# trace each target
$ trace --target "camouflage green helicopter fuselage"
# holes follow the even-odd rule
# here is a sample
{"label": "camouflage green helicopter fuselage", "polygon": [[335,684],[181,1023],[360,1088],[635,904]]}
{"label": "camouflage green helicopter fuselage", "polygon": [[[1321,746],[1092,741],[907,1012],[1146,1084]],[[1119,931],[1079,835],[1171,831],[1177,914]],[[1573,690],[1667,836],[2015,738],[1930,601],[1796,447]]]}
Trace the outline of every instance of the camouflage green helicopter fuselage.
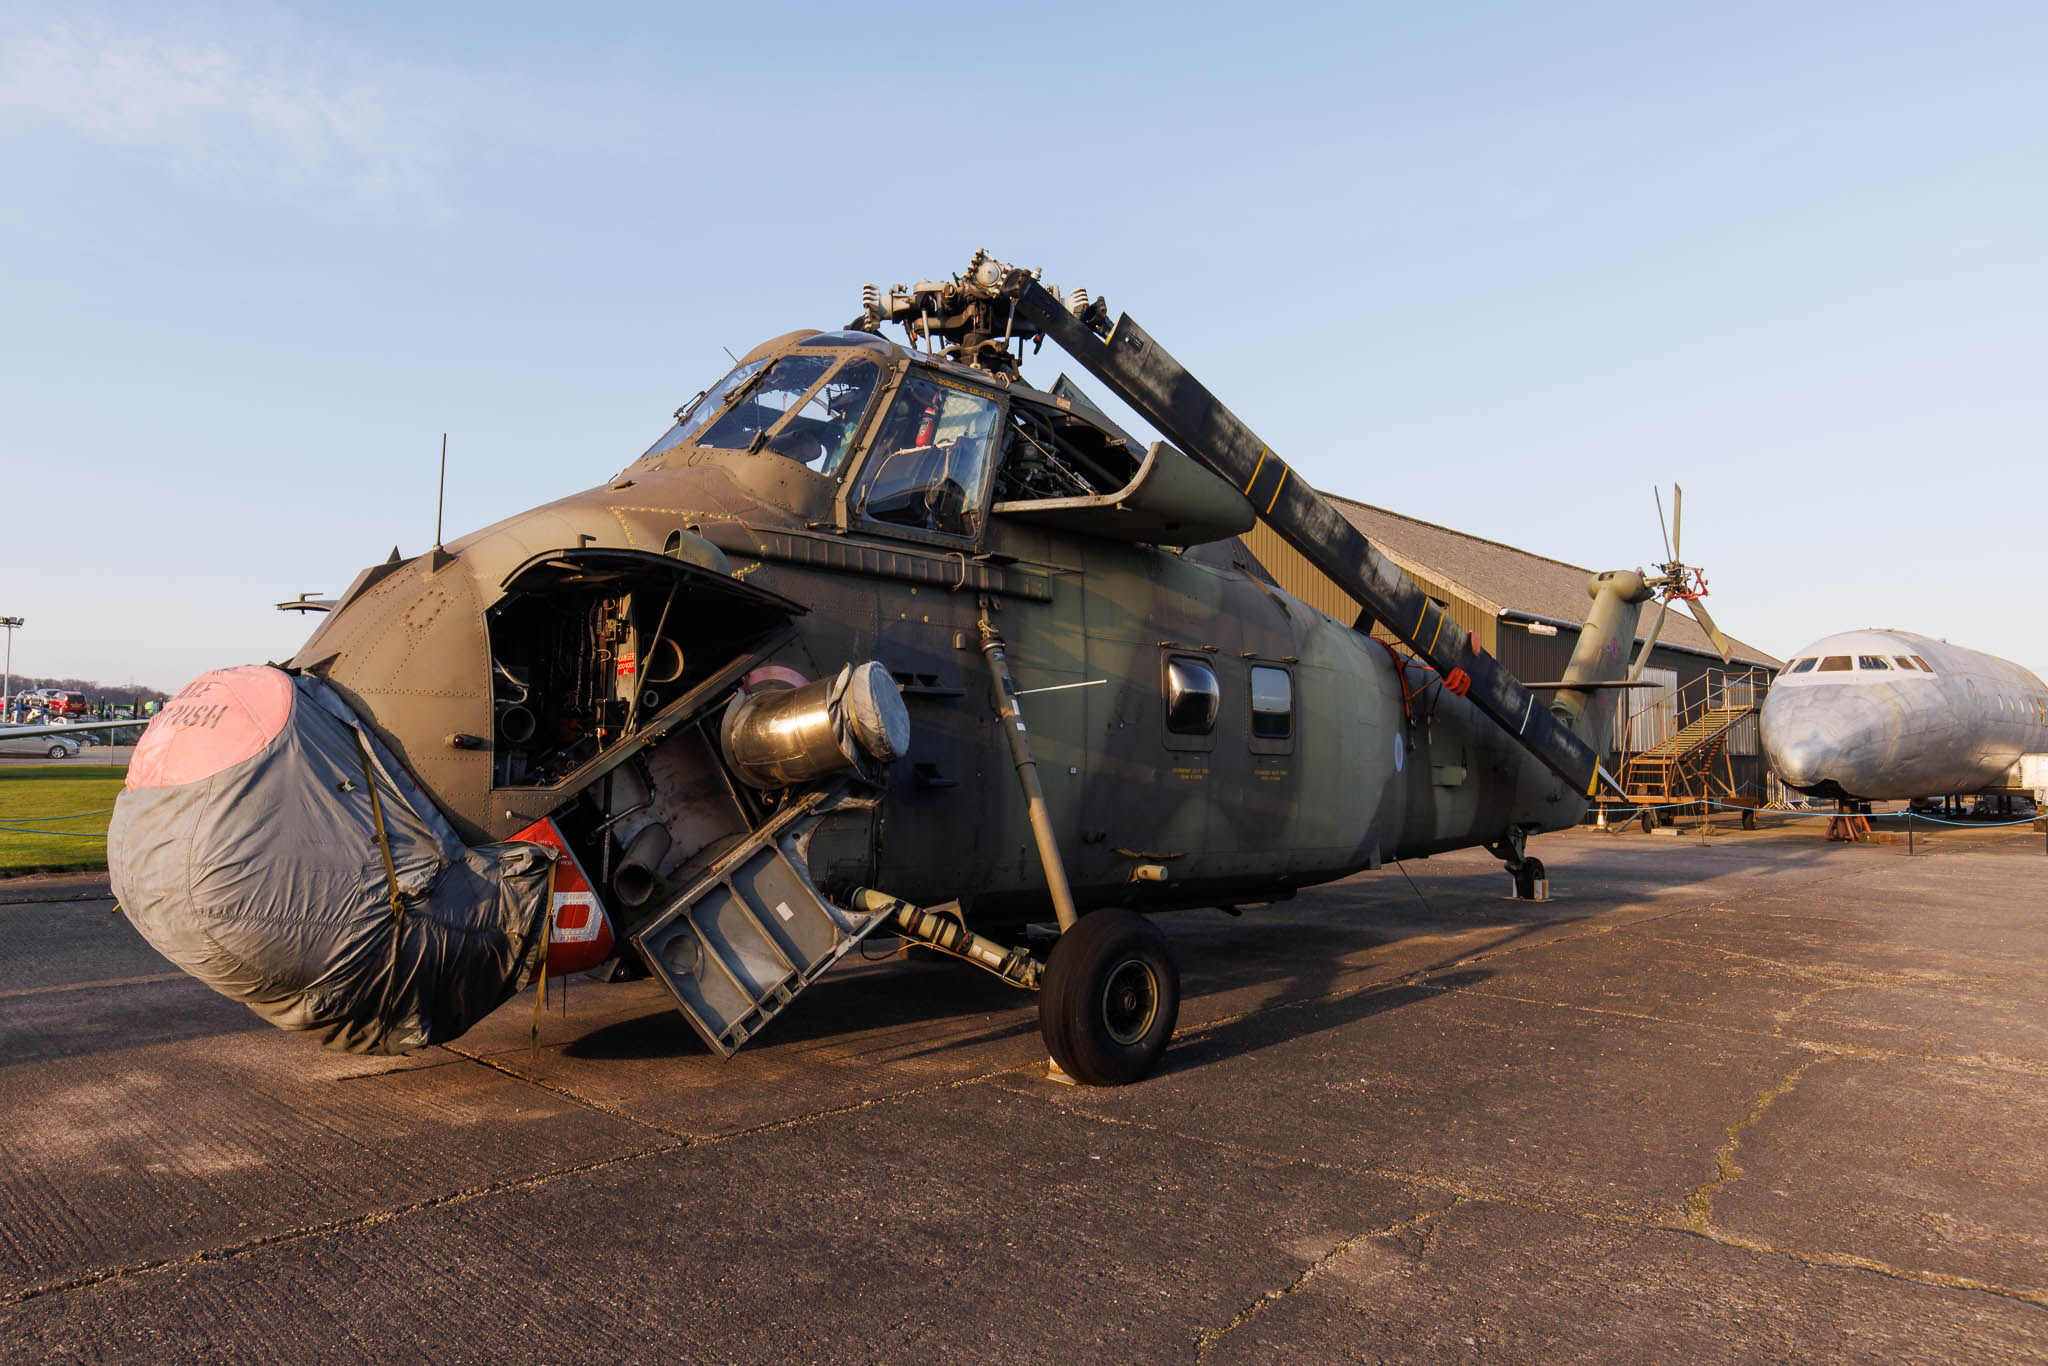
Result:
{"label": "camouflage green helicopter fuselage", "polygon": [[[609,880],[629,866],[628,846],[658,823],[661,852],[637,874],[670,889],[710,862],[776,799],[736,782],[719,756],[719,710],[746,678],[816,679],[874,659],[897,680],[912,722],[908,754],[869,772],[875,798],[835,810],[808,840],[811,877],[828,892],[868,885],[920,904],[956,901],[976,929],[1047,919],[1047,875],[1033,843],[982,649],[985,630],[1002,638],[1075,902],[1155,908],[1267,901],[1390,860],[1483,843],[1515,850],[1525,834],[1576,824],[1586,802],[1423,665],[1276,588],[1236,538],[1255,521],[1244,495],[1167,445],[1143,449],[1064,381],[1048,393],[856,332],[797,332],[758,347],[617,478],[360,577],[290,664],[328,680],[392,748],[468,841],[499,840],[552,815],[592,873]],[[1634,609],[1600,627],[1632,641]],[[660,905],[638,886],[623,914],[630,935],[634,905]],[[1588,734],[1606,713],[1589,707],[1576,728]]]}

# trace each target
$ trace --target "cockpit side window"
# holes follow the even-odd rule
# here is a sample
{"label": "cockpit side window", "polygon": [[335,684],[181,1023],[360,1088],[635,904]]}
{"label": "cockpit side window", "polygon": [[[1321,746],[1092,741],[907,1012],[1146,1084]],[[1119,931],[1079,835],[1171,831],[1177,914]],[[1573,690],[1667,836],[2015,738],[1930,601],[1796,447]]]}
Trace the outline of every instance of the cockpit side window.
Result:
{"label": "cockpit side window", "polygon": [[1797,660],[1785,671],[1789,674],[1798,674],[1811,671],[1818,661],[1813,657],[1806,657]]}
{"label": "cockpit side window", "polygon": [[980,527],[981,493],[986,483],[1000,405],[992,398],[914,372],[903,381],[870,446],[860,505],[865,517],[919,530],[970,536]]}
{"label": "cockpit side window", "polygon": [[1931,674],[1935,672],[1926,662],[1922,657],[1915,655],[1911,657],[1921,670]]}

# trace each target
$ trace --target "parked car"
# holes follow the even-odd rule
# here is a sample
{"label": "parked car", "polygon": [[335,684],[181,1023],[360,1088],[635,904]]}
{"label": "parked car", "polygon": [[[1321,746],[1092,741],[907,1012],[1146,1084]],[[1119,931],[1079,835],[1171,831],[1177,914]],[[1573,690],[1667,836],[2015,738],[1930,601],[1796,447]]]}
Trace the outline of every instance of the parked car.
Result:
{"label": "parked car", "polygon": [[18,736],[0,732],[0,755],[16,755],[41,756],[53,759],[63,759],[76,756],[81,749],[76,740],[65,736],[47,735]]}
{"label": "parked car", "polygon": [[68,716],[85,717],[90,714],[90,707],[86,695],[79,691],[52,690],[45,709],[53,716]]}

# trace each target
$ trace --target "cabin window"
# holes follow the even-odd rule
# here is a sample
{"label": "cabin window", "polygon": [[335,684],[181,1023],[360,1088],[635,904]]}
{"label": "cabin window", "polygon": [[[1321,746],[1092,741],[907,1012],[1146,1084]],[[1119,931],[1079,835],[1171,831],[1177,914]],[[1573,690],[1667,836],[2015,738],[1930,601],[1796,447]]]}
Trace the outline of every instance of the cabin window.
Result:
{"label": "cabin window", "polygon": [[1851,659],[1847,656],[1828,656],[1822,658],[1818,666],[1820,672],[1830,672],[1849,671],[1851,667]]}
{"label": "cabin window", "polygon": [[1174,655],[1166,661],[1166,725],[1171,733],[1187,735],[1206,735],[1212,733],[1220,710],[1221,696],[1220,683],[1212,667],[1205,661]]}
{"label": "cabin window", "polygon": [[1266,666],[1253,666],[1250,671],[1251,683],[1251,734],[1256,739],[1286,739],[1292,735],[1292,720],[1291,676],[1286,669]]}
{"label": "cabin window", "polygon": [[866,518],[921,530],[970,536],[979,526],[981,491],[985,482],[1000,406],[994,399],[914,373],[904,381],[870,448],[862,506]]}
{"label": "cabin window", "polygon": [[1858,657],[1857,664],[1859,669],[1866,670],[1889,670],[1890,666],[1882,656],[1872,655],[1863,655]]}
{"label": "cabin window", "polygon": [[1785,671],[1789,674],[1798,674],[1810,671],[1815,667],[1818,660],[1814,657],[1806,657],[1797,660]]}

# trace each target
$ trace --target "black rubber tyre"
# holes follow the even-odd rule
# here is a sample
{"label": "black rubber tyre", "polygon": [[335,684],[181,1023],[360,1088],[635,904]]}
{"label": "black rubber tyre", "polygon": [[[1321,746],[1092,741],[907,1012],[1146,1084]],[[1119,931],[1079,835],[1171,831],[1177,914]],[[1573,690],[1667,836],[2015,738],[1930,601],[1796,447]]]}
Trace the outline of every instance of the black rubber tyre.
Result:
{"label": "black rubber tyre", "polygon": [[1537,882],[1545,878],[1546,874],[1543,864],[1539,860],[1532,858],[1524,858],[1520,867],[1513,875],[1516,897],[1520,899],[1531,900],[1535,899]]}
{"label": "black rubber tyre", "polygon": [[68,757],[69,752],[63,745],[52,745],[47,751],[47,757],[51,759],[62,759]]}
{"label": "black rubber tyre", "polygon": [[1090,1086],[1116,1086],[1141,1080],[1155,1069],[1171,1038],[1177,1017],[1179,990],[1178,972],[1163,936],[1145,917],[1124,909],[1103,909],[1087,915],[1058,939],[1049,955],[1040,988],[1041,1033],[1052,1059],[1074,1080]]}
{"label": "black rubber tyre", "polygon": [[1656,825],[1656,819],[1653,812],[1646,810],[1640,813],[1640,824],[1644,833],[1652,833]]}
{"label": "black rubber tyre", "polygon": [[1755,808],[1745,808],[1742,813],[1741,820],[1741,828],[1746,831],[1754,831],[1758,829],[1758,817]]}

